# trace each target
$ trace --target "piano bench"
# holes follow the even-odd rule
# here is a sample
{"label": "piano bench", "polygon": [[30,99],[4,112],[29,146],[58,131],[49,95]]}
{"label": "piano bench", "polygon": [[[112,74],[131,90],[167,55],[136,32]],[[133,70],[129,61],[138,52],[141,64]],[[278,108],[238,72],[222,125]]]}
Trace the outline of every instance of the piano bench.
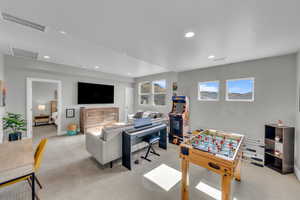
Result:
{"label": "piano bench", "polygon": [[149,153],[151,153],[155,155],[160,156],[157,152],[156,154],[156,152],[152,145],[158,142],[159,142],[160,138],[159,136],[151,136],[153,137],[148,137],[143,140],[148,143],[149,146],[148,147],[146,155],[141,157],[141,158],[146,160],[150,162],[152,161],[149,158],[148,160]]}

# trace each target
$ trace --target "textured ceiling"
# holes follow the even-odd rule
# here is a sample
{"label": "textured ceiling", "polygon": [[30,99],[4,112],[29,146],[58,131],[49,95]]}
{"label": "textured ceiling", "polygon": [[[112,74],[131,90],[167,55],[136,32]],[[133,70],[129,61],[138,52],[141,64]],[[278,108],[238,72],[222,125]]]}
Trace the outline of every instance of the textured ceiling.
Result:
{"label": "textured ceiling", "polygon": [[[228,0],[224,1],[216,0],[205,1],[201,0],[129,0],[125,1],[109,0],[76,1],[68,0],[53,0],[49,1],[31,0],[22,1],[12,0],[0,0],[0,7],[1,11],[47,26],[47,30],[45,33],[0,20],[0,51],[9,53],[9,48],[14,47],[39,52],[41,60],[43,55],[49,55],[52,62],[80,67],[84,66],[91,69],[95,66],[100,66],[99,70],[120,75],[135,77],[169,71],[180,71],[211,66],[296,52],[300,46],[300,0],[294,0],[277,1],[271,0]],[[183,34],[188,31],[195,31],[195,37],[186,39]],[[217,62],[207,58],[212,54],[219,58],[227,58]],[[66,31],[66,35],[58,32],[62,30]]]}

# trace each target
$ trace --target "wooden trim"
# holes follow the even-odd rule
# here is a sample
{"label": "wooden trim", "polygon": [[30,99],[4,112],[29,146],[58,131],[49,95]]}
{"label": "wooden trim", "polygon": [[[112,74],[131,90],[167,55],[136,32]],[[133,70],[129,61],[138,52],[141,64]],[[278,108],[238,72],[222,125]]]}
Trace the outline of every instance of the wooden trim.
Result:
{"label": "wooden trim", "polygon": [[52,116],[52,113],[57,112],[57,101],[56,100],[52,100],[51,102],[50,100],[50,111],[51,115],[49,116]]}
{"label": "wooden trim", "polygon": [[61,133],[61,124],[62,118],[61,120],[62,104],[62,82],[59,80],[54,80],[37,78],[27,77],[26,82],[26,106],[27,126],[27,136],[28,138],[32,138],[32,124],[33,120],[32,111],[32,83],[35,82],[42,82],[57,83],[57,110],[58,114],[57,121],[57,135],[60,135]]}

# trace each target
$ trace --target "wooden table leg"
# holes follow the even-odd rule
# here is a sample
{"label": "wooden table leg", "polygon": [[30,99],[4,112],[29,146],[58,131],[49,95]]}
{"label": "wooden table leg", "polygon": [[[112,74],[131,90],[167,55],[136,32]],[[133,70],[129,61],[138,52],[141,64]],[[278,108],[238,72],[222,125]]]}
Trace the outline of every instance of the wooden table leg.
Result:
{"label": "wooden table leg", "polygon": [[182,167],[182,172],[181,189],[181,194],[182,198],[180,199],[185,200],[189,200],[189,161],[184,158],[182,158],[181,169]]}
{"label": "wooden table leg", "polygon": [[242,162],[240,158],[239,160],[234,173],[235,180],[240,181],[241,181],[241,168]]}
{"label": "wooden table leg", "polygon": [[227,175],[223,175],[222,178],[222,200],[230,200],[231,186],[231,177]]}

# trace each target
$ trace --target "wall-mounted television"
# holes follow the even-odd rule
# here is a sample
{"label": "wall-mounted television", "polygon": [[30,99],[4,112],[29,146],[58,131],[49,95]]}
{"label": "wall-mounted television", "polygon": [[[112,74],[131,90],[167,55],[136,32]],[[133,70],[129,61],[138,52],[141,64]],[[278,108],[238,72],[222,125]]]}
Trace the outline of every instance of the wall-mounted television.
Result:
{"label": "wall-mounted television", "polygon": [[114,86],[112,85],[97,84],[89,83],[78,82],[78,104],[113,104],[114,102]]}

